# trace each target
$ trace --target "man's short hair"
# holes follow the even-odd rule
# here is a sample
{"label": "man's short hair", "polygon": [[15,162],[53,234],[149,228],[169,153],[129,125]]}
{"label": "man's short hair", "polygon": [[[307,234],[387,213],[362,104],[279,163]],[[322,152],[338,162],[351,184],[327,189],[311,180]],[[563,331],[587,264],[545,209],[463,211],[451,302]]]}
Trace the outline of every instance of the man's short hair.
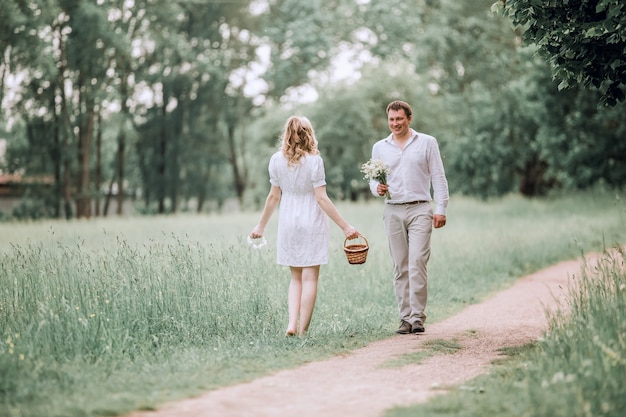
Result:
{"label": "man's short hair", "polygon": [[396,100],[397,101],[393,101],[387,106],[386,111],[387,115],[388,114],[390,110],[398,111],[400,110],[404,110],[405,114],[408,118],[412,116],[412,110],[410,105],[404,101]]}

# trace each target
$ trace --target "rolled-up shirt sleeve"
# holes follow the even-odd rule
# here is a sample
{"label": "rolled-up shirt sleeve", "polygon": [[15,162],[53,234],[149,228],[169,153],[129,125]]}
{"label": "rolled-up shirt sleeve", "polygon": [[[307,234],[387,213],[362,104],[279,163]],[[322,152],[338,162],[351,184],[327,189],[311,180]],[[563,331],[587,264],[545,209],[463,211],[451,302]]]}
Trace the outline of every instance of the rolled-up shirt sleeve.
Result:
{"label": "rolled-up shirt sleeve", "polygon": [[434,146],[430,146],[429,153],[429,168],[431,177],[431,181],[433,189],[434,210],[434,214],[446,215],[449,198],[448,184],[442,159],[439,148],[436,141],[433,141]]}

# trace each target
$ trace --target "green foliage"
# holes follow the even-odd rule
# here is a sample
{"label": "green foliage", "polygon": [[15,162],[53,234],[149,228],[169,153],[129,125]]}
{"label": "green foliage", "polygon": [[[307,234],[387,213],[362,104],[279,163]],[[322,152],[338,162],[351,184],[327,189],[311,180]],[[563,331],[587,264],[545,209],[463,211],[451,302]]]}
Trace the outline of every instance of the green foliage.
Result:
{"label": "green foliage", "polygon": [[[204,2],[156,0],[84,2],[75,0],[26,2],[8,0],[0,4],[0,78],[3,136],[10,143],[2,170],[51,177],[55,183],[44,200],[53,216],[89,216],[90,200],[112,187],[140,190],[145,212],[168,213],[195,208],[200,212],[232,198],[257,206],[266,192],[266,159],[286,117],[297,108],[313,120],[327,165],[328,190],[334,198],[357,199],[368,193],[357,169],[368,158],[372,143],[388,134],[383,107],[393,99],[405,99],[415,107],[415,128],[438,138],[453,192],[492,197],[519,190],[526,195],[541,195],[555,188],[582,188],[601,183],[617,187],[624,183],[624,107],[596,110],[590,108],[605,94],[618,94],[622,86],[606,81],[597,92],[582,91],[575,83],[591,75],[585,73],[560,92],[546,75],[550,68],[519,47],[521,32],[511,28],[510,20],[488,11],[493,0],[462,2],[451,0],[422,0],[393,4],[347,0]],[[548,19],[551,25],[544,34],[561,41],[572,47],[559,56],[559,76],[575,77],[562,67],[589,47],[595,53],[578,61],[595,76],[605,70],[614,81],[623,76],[623,60],[613,54],[623,46],[623,5],[615,0],[591,2],[507,2],[508,11],[520,6],[519,19]],[[358,81],[337,85],[329,69],[335,56],[346,52],[365,60]],[[288,104],[286,98],[305,85],[314,86],[321,98],[311,105]],[[572,27],[567,36],[560,36],[559,25],[582,23],[584,28]],[[246,82],[257,78],[255,97]],[[597,21],[575,20],[595,16]]]}
{"label": "green foliage", "polygon": [[270,60],[271,64],[263,78],[268,84],[268,96],[278,99],[283,96],[290,87],[296,87],[305,83],[309,78],[309,73],[318,69],[327,66],[331,58],[329,52],[336,40],[334,20],[336,15],[328,12],[336,1],[320,0],[311,0],[303,3],[297,0],[278,0],[269,2],[269,12],[263,16],[264,38],[272,47]]}
{"label": "green foliage", "polygon": [[525,40],[538,46],[540,51],[547,57],[553,69],[554,78],[560,81],[559,89],[564,89],[581,84],[587,87],[595,87],[601,91],[599,102],[612,106],[626,98],[626,61],[623,56],[626,45],[626,4],[621,0],[572,0],[568,1],[552,0],[535,1],[501,0],[497,2],[512,20],[514,24],[520,26]]}
{"label": "green foliage", "polygon": [[23,220],[38,220],[53,217],[54,213],[51,212],[52,205],[43,198],[41,197],[32,197],[28,191],[25,196],[23,196],[18,205],[12,209],[11,215],[10,219]]}
{"label": "green foliage", "polygon": [[[196,4],[185,1],[128,2],[109,0],[95,5],[90,2],[72,1],[32,2],[26,7],[15,1],[4,2],[0,11],[10,17],[6,22],[8,36],[3,40],[2,93],[6,74],[25,74],[22,91],[6,105],[13,124],[23,121],[29,136],[44,138],[42,147],[30,140],[20,151],[29,158],[12,158],[13,170],[34,174],[33,164],[25,163],[39,156],[46,158],[47,164],[35,166],[48,174],[56,173],[55,182],[68,198],[85,208],[90,207],[85,202],[102,187],[90,176],[92,172],[102,172],[108,184],[142,186],[147,206],[157,199],[160,211],[176,210],[181,199],[196,198],[201,203],[209,199],[223,200],[229,193],[229,187],[234,181],[238,194],[245,186],[245,168],[238,154],[238,144],[234,128],[250,109],[250,100],[244,97],[239,86],[231,85],[230,75],[245,68],[253,59],[258,40],[247,32],[256,24],[248,9],[250,2],[210,3],[198,8]],[[99,153],[94,144],[96,135],[116,145],[112,152]],[[21,141],[22,130],[12,131],[11,148]],[[212,174],[229,171],[234,174],[215,180]],[[78,216],[89,216],[89,210],[77,210]],[[217,186],[208,188],[209,179]],[[101,146],[108,151],[112,146]]]}
{"label": "green foliage", "polygon": [[626,126],[625,107],[622,102],[611,108],[598,108],[596,104],[599,96],[598,92],[576,87],[561,92],[551,81],[549,70],[541,60],[531,58],[534,48],[520,50],[518,59],[526,64],[520,67],[519,77],[502,85],[498,91],[487,91],[480,85],[474,85],[468,92],[469,107],[462,120],[463,131],[458,141],[449,143],[447,149],[450,156],[446,162],[451,189],[459,192],[486,197],[503,195],[509,192],[519,192],[528,196],[541,196],[558,189],[581,189],[601,184],[619,188],[626,169],[626,146],[622,140]]}
{"label": "green foliage", "polygon": [[[270,143],[272,152],[277,150],[276,141],[286,118],[293,113],[304,114],[312,121],[319,143],[319,148],[324,159],[329,193],[333,198],[355,200],[372,198],[369,188],[360,171],[361,165],[371,157],[371,148],[376,141],[389,135],[385,109],[389,101],[402,99],[412,103],[416,123],[415,128],[424,132],[437,131],[437,127],[446,123],[445,115],[441,108],[442,100],[429,92],[426,79],[414,74],[410,69],[410,63],[404,59],[372,65],[358,83],[319,87],[320,97],[317,102],[295,109],[271,110],[254,126],[257,147],[263,149]],[[255,167],[256,177],[267,178],[267,162],[271,153],[267,153],[266,159]],[[261,182],[261,194],[267,192],[266,183]],[[251,149],[256,157],[251,159],[259,159],[260,154],[258,149]]]}

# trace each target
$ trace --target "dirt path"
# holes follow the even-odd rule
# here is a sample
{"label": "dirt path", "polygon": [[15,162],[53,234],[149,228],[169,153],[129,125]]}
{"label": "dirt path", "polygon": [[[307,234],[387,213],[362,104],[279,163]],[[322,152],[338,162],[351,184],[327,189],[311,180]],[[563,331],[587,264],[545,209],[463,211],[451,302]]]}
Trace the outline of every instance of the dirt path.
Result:
{"label": "dirt path", "polygon": [[[518,280],[512,287],[499,293],[482,303],[470,306],[458,314],[442,322],[428,325],[425,333],[420,335],[400,335],[376,342],[345,355],[283,371],[246,383],[212,391],[198,397],[166,405],[160,411],[135,413],[129,417],[284,417],[291,416],[308,417],[331,416],[354,417],[379,417],[389,408],[424,402],[434,395],[445,392],[445,386],[457,385],[488,371],[490,363],[499,356],[498,349],[526,344],[542,336],[547,327],[546,310],[553,310],[566,295],[571,275],[579,275],[583,259],[563,262]],[[420,363],[396,367],[384,367],[383,364],[402,355],[418,351],[424,342],[433,339],[455,340],[463,347],[455,354],[437,355]],[[595,263],[598,256],[588,256],[588,262]]]}

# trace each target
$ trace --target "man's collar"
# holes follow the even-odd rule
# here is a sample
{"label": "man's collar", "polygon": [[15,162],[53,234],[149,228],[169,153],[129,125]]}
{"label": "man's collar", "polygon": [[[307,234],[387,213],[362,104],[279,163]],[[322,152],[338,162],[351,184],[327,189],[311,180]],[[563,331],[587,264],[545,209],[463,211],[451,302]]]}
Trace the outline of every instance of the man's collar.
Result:
{"label": "man's collar", "polygon": [[[407,140],[410,141],[415,140],[419,134],[418,133],[417,131],[412,128],[410,128],[411,134],[410,138]],[[394,142],[393,141],[393,133],[390,133],[388,137],[385,140],[390,143]]]}

